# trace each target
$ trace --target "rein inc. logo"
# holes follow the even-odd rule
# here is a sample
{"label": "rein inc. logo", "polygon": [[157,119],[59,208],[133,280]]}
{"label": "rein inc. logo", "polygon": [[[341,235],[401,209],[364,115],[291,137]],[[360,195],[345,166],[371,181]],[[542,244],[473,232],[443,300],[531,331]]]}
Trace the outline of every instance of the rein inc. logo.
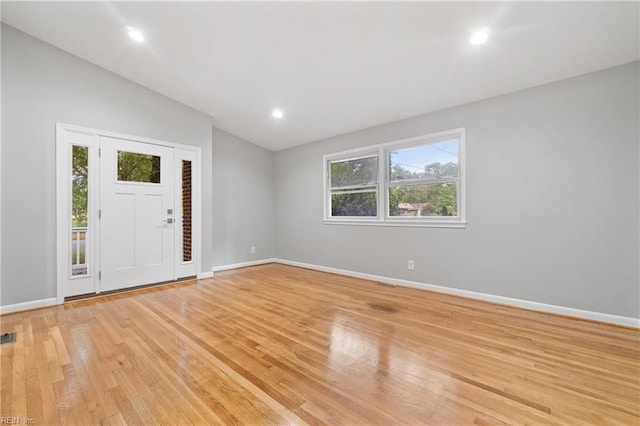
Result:
{"label": "rein inc. logo", "polygon": [[5,425],[31,425],[36,424],[36,422],[33,418],[25,417],[7,417],[4,416],[0,417],[0,424]]}

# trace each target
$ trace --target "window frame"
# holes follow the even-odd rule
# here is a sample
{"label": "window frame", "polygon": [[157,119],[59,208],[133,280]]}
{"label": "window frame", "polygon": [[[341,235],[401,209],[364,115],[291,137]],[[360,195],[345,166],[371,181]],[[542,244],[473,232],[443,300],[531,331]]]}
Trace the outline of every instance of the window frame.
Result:
{"label": "window frame", "polygon": [[[324,192],[324,217],[334,219],[354,221],[360,222],[367,221],[378,220],[381,214],[380,183],[380,178],[381,166],[379,152],[377,149],[369,149],[368,148],[346,151],[333,155],[325,156],[324,167],[325,167]],[[371,157],[377,157],[377,182],[371,185],[355,185],[363,188],[374,187],[376,196],[376,206],[377,212],[376,216],[331,216],[331,198],[333,189],[331,185],[330,163],[335,162],[346,161]]]}
{"label": "window frame", "polygon": [[[323,224],[353,225],[396,226],[466,228],[466,203],[465,180],[466,163],[465,148],[465,127],[403,139],[325,155],[323,157]],[[331,216],[331,197],[330,166],[331,162],[367,157],[376,155],[378,159],[378,175],[376,187],[377,211],[377,216],[373,217]],[[390,153],[397,150],[408,149],[437,143],[454,138],[458,138],[458,178],[449,178],[438,180],[420,179],[399,185],[390,181]],[[457,208],[457,216],[391,216],[389,210],[389,188],[397,186],[407,186],[433,184],[438,182],[456,184]]]}

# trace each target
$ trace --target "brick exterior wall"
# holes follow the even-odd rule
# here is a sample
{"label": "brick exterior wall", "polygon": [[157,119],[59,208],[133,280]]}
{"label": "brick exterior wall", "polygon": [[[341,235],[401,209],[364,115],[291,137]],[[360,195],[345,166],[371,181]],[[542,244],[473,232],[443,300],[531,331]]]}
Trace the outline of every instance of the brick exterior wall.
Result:
{"label": "brick exterior wall", "polygon": [[182,201],[183,231],[183,261],[187,262],[192,260],[192,165],[191,161],[182,160]]}

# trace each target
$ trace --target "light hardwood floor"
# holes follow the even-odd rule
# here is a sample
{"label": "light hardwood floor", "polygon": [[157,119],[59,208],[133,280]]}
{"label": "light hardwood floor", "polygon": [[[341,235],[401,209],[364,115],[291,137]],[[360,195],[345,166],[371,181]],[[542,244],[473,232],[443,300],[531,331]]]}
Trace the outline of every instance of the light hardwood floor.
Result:
{"label": "light hardwood floor", "polygon": [[640,421],[640,333],[636,330],[544,314],[420,290],[384,286],[368,281],[275,264],[217,273],[213,279],[169,285],[68,303],[63,306],[1,316],[1,332],[17,331],[17,343],[1,345],[0,415],[32,418],[38,424],[341,424],[360,425],[383,424],[617,424],[638,425]]}

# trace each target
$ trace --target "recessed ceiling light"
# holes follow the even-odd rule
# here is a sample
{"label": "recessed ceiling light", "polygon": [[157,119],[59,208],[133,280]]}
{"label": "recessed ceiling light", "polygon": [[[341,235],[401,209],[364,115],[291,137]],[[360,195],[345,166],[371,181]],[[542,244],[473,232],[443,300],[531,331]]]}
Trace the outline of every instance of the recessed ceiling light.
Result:
{"label": "recessed ceiling light", "polygon": [[139,43],[145,42],[144,41],[144,37],[143,33],[139,30],[131,27],[127,27],[127,32],[130,38]]}
{"label": "recessed ceiling light", "polygon": [[472,45],[479,45],[484,43],[488,40],[489,36],[489,28],[485,27],[473,33],[469,41]]}
{"label": "recessed ceiling light", "polygon": [[278,109],[274,109],[272,112],[272,117],[278,119],[282,119],[284,116],[284,114],[282,110]]}

